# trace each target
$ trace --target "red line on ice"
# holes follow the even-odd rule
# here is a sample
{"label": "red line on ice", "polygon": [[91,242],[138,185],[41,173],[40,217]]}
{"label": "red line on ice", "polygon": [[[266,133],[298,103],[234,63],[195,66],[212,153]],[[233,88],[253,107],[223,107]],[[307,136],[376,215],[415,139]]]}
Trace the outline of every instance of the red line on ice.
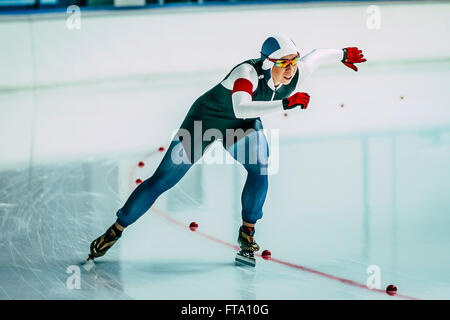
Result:
{"label": "red line on ice", "polygon": [[[347,279],[336,276],[316,270],[306,267],[281,260],[272,257],[269,261],[270,261],[296,269],[311,273],[333,280],[341,282],[346,284],[364,289],[371,291],[376,291],[383,294],[387,294],[384,290],[380,289],[370,289],[365,285],[352,280]],[[189,226],[169,216],[160,210],[153,206],[151,210],[162,217],[179,226],[184,228],[189,229]],[[194,231],[198,234],[211,240],[226,246],[230,247],[236,250],[240,250],[239,246],[231,244],[227,242],[207,234],[199,231]],[[395,297],[403,298],[410,300],[420,300],[417,298],[411,297],[406,295],[396,294]],[[256,253],[255,256],[261,257],[261,254]]]}
{"label": "red line on ice", "polygon": [[[383,294],[387,294],[384,290],[378,289],[370,289],[365,285],[352,280],[347,279],[339,277],[303,266],[280,260],[272,257],[269,261],[271,261],[292,268],[300,270],[321,276],[326,278],[371,291],[376,291]],[[189,226],[169,216],[165,213],[158,209],[152,206],[151,210],[162,217],[179,226],[184,228],[189,229]],[[207,234],[200,231],[194,231],[198,234],[213,241],[237,250],[240,250],[239,246],[231,244],[227,242]],[[133,190],[136,186],[133,182],[133,178],[136,172],[136,166],[134,166],[129,174],[130,186]],[[420,300],[417,298],[411,297],[406,295],[396,294],[395,297],[403,298],[410,300]],[[144,159],[156,153],[156,151],[152,151],[143,157]],[[256,253],[255,256],[261,257],[261,254]]]}

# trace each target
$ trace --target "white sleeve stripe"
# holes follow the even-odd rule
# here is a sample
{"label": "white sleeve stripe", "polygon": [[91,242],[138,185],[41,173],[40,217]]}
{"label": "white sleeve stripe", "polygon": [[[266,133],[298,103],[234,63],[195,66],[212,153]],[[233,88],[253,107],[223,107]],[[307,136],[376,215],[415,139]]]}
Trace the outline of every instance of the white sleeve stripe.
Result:
{"label": "white sleeve stripe", "polygon": [[299,68],[301,72],[302,79],[298,79],[301,81],[305,80],[312,74],[314,70],[322,64],[328,62],[340,62],[343,57],[343,53],[342,49],[314,49],[302,58],[299,61]]}
{"label": "white sleeve stripe", "polygon": [[221,83],[225,88],[229,90],[233,90],[234,83],[237,79],[242,78],[249,80],[252,83],[253,87],[253,92],[255,92],[258,86],[258,76],[256,71],[254,67],[247,63],[245,63],[235,68],[228,77],[228,78],[222,81]]}
{"label": "white sleeve stripe", "polygon": [[282,100],[270,101],[252,101],[252,97],[249,93],[242,91],[238,91],[234,93],[233,92],[232,97],[233,109],[236,117],[245,119],[248,118],[255,118],[269,114],[275,112],[284,110],[283,107]]}

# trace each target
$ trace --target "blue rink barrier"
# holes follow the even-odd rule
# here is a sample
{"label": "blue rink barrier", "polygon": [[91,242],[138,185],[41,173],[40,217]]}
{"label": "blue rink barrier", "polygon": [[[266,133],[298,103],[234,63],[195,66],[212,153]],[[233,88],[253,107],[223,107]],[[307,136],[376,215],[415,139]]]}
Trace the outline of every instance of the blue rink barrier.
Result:
{"label": "blue rink barrier", "polygon": [[[139,10],[144,10],[164,8],[206,7],[221,6],[234,6],[263,5],[286,4],[310,4],[321,3],[325,4],[340,3],[352,3],[367,2],[367,0],[278,0],[257,0],[253,1],[227,0],[220,1],[214,0],[209,1],[205,0],[199,1],[193,0],[189,2],[185,1],[173,2],[159,4],[158,0],[154,0],[143,6],[123,6],[117,7],[113,5],[113,0],[111,0],[111,5],[87,5],[87,0],[58,0],[53,4],[48,0],[45,2],[42,0],[0,0],[0,14],[12,14],[23,15],[37,13],[65,12],[68,6],[73,4],[79,6],[84,11],[90,11],[107,10],[116,11]],[[418,0],[392,0],[388,2],[425,2]],[[372,0],[371,3],[380,2],[387,2],[384,0]]]}

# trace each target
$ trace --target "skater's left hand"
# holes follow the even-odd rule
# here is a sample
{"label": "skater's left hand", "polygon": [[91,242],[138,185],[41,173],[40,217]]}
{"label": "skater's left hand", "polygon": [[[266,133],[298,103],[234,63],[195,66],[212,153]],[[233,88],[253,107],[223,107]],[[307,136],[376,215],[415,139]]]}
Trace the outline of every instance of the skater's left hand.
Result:
{"label": "skater's left hand", "polygon": [[354,70],[354,71],[358,71],[358,68],[353,64],[356,63],[360,63],[365,62],[367,61],[362,53],[362,50],[360,50],[356,47],[348,47],[343,49],[344,53],[343,59],[342,61],[344,65]]}

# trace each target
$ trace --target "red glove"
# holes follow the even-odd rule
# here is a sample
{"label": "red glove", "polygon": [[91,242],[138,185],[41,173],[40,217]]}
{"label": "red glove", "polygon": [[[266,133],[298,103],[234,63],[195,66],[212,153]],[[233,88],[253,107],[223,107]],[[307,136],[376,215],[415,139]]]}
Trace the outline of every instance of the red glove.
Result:
{"label": "red glove", "polygon": [[301,105],[301,109],[306,109],[309,102],[310,98],[309,94],[302,92],[298,92],[293,95],[289,97],[282,100],[284,110],[291,109]]}
{"label": "red glove", "polygon": [[344,65],[354,70],[354,71],[358,71],[358,68],[353,64],[356,63],[361,63],[367,61],[364,57],[361,50],[360,50],[356,47],[348,47],[343,49],[344,53],[344,56],[342,61]]}

